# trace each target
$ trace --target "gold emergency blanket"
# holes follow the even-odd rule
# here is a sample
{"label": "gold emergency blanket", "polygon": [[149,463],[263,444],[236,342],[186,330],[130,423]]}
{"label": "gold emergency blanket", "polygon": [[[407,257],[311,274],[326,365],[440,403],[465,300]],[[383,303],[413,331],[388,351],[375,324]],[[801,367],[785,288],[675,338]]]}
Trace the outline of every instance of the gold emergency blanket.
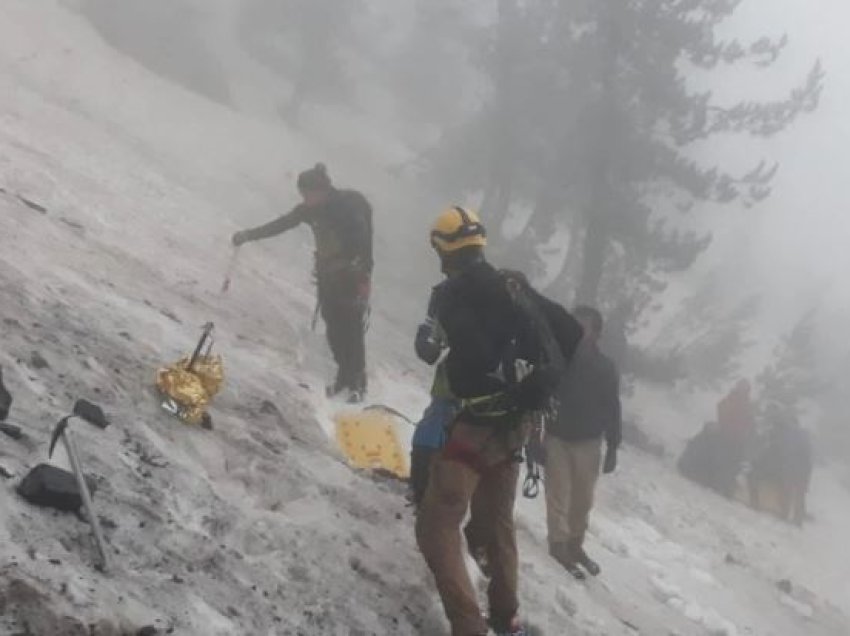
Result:
{"label": "gold emergency blanket", "polygon": [[178,416],[188,423],[197,424],[201,422],[212,399],[221,389],[224,380],[223,361],[219,355],[202,355],[197,358],[191,372],[189,368],[190,359],[186,356],[170,366],[159,369],[156,376],[156,385],[160,392],[174,401],[179,408]]}

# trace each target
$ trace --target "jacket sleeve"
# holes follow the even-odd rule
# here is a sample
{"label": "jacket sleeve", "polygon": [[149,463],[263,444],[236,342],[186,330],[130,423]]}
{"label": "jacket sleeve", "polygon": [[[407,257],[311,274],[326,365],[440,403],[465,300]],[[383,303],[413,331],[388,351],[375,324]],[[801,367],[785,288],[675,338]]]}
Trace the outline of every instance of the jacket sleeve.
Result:
{"label": "jacket sleeve", "polygon": [[440,284],[432,289],[427,311],[427,315],[425,321],[418,327],[414,343],[414,347],[417,355],[420,359],[430,365],[435,364],[438,360],[443,349],[442,339],[436,318],[439,308]]}
{"label": "jacket sleeve", "polygon": [[607,393],[603,396],[605,411],[607,415],[607,424],[605,430],[605,434],[606,442],[609,448],[616,448],[620,445],[622,438],[622,409],[620,395],[620,376],[618,371],[613,363],[609,363],[608,380],[604,385]]}
{"label": "jacket sleeve", "polygon": [[244,231],[244,236],[247,241],[254,241],[273,237],[288,231],[301,224],[304,220],[304,212],[302,206],[296,206],[291,212],[276,219],[264,225]]}

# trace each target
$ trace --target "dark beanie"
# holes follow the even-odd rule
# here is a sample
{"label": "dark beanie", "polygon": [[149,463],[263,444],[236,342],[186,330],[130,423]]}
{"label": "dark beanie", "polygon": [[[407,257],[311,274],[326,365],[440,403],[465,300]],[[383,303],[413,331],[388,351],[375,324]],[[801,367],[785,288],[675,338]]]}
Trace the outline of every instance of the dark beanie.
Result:
{"label": "dark beanie", "polygon": [[297,184],[299,191],[303,192],[308,191],[312,192],[317,191],[324,191],[329,190],[333,187],[325,165],[321,163],[317,163],[314,167],[299,174]]}

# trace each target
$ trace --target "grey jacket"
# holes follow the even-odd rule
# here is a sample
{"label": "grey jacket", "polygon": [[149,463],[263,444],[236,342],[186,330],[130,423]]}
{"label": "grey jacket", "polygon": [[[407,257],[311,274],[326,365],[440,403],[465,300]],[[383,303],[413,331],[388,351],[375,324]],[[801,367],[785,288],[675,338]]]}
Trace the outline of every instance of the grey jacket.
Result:
{"label": "grey jacket", "polygon": [[622,427],[619,388],[619,373],[611,360],[601,353],[595,344],[584,340],[579,346],[558,389],[558,404],[557,414],[547,427],[547,433],[566,441],[581,441],[605,437],[609,447],[615,448],[620,444]]}

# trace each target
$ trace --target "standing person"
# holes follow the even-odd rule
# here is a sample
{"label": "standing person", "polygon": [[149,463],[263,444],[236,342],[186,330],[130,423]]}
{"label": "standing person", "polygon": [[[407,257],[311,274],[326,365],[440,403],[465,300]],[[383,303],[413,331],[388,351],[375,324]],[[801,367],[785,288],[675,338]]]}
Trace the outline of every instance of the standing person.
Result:
{"label": "standing person", "polygon": [[813,470],[813,453],[811,439],[808,433],[799,423],[795,415],[778,406],[768,407],[767,417],[771,427],[767,433],[761,449],[756,453],[751,470],[747,476],[752,506],[758,510],[769,510],[783,520],[802,525],[806,517],[806,500]]}
{"label": "standing person", "polygon": [[[751,383],[746,379],[741,379],[729,393],[717,404],[717,422],[722,444],[723,461],[728,467],[728,472],[737,476],[740,472],[744,462],[750,459],[754,452],[757,439],[756,411],[752,396]],[[735,483],[727,496],[734,496]]]}
{"label": "standing person", "polygon": [[[440,214],[430,236],[446,277],[436,317],[445,332],[448,345],[445,367],[451,393],[459,400],[460,411],[449,428],[446,443],[430,464],[430,477],[416,522],[417,543],[433,574],[453,636],[483,636],[489,633],[465,564],[461,525],[472,504],[470,525],[476,529],[476,542],[485,548],[490,577],[488,582],[489,624],[500,636],[524,636],[526,632],[518,618],[518,561],[514,522],[514,503],[519,470],[518,457],[526,437],[528,415],[548,402],[560,375],[564,361],[570,357],[580,337],[580,326],[563,308],[537,294],[520,275],[498,271],[484,259],[485,230],[476,213],[456,206]],[[532,371],[520,380],[516,369],[521,361],[532,365]]]}
{"label": "standing person", "polygon": [[309,225],[315,237],[315,268],[321,312],[327,328],[327,338],[338,368],[335,380],[326,390],[329,398],[347,392],[347,401],[354,403],[363,401],[367,387],[365,337],[373,264],[372,209],[365,197],[354,190],[339,190],[335,188],[323,163],[299,174],[297,185],[303,201],[287,214],[265,225],[236,233],[231,240],[235,246],[284,233],[303,223]]}
{"label": "standing person", "polygon": [[[599,351],[598,343],[603,327],[602,315],[595,308],[580,306],[573,313],[583,327],[584,337],[558,390],[558,412],[546,432],[545,444],[546,460],[546,494],[549,553],[579,580],[585,576],[579,565],[594,577],[600,573],[600,566],[586,554],[583,546],[600,466],[606,474],[614,472],[617,460],[617,451],[621,438],[621,407],[619,393],[619,374],[613,362]],[[602,457],[602,438],[608,443],[603,466]]]}

